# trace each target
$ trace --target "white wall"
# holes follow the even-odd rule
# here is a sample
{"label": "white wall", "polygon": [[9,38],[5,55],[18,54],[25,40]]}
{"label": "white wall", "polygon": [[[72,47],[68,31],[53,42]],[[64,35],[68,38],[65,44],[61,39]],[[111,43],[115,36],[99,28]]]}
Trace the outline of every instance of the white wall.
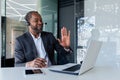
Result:
{"label": "white wall", "polygon": [[95,18],[95,28],[99,30],[100,34],[99,39],[101,41],[103,41],[103,45],[99,55],[98,58],[97,63],[98,65],[102,65],[119,66],[120,68],[120,3],[119,5],[120,1],[120,0],[85,0],[85,17],[89,17],[94,16]]}
{"label": "white wall", "polygon": [[[1,55],[1,16],[0,18],[0,57]],[[1,56],[0,58],[0,68],[1,66]],[[1,0],[0,1],[0,9],[1,7]],[[1,15],[1,8],[0,10],[0,17]]]}

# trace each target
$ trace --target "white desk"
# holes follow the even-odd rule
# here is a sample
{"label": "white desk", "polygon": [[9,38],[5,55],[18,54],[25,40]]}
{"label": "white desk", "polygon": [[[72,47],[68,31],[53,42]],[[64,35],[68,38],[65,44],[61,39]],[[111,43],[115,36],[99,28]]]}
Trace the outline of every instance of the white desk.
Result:
{"label": "white desk", "polygon": [[45,74],[37,74],[29,75],[25,75],[25,68],[23,67],[7,68],[1,68],[0,71],[0,80],[120,80],[120,68],[107,66],[95,66],[93,69],[79,76],[67,74],[58,73],[49,71],[48,68],[43,69],[43,72],[44,70]]}

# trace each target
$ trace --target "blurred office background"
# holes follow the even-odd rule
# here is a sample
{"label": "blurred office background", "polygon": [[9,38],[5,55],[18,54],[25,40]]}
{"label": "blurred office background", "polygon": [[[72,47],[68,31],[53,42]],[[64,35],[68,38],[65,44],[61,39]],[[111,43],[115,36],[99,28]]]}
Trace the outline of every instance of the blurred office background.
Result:
{"label": "blurred office background", "polygon": [[24,18],[25,14],[29,11],[33,10],[37,10],[42,16],[44,24],[44,30],[47,31],[52,32],[56,38],[60,38],[60,30],[62,26],[66,26],[71,32],[71,47],[73,50],[73,54],[72,54],[68,56],[69,62],[74,62],[78,63],[83,60],[86,53],[86,49],[87,49],[91,40],[95,40],[102,41],[103,43],[102,47],[99,54],[96,64],[97,65],[103,65],[116,66],[120,67],[120,21],[120,1],[118,0],[1,0],[0,15],[1,13],[1,28],[0,26],[1,32],[0,38],[1,45],[0,43],[1,51],[1,55],[2,67],[6,67],[15,66],[11,64],[14,62],[14,41],[16,37],[24,33],[27,29],[27,27]]}

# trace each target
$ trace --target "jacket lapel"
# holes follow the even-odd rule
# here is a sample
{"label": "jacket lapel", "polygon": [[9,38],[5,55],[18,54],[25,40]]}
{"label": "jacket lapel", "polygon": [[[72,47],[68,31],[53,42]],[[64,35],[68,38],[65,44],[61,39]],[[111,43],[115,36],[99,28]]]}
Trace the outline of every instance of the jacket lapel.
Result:
{"label": "jacket lapel", "polygon": [[47,39],[43,31],[41,34],[41,36],[43,43],[46,53],[47,51]]}
{"label": "jacket lapel", "polygon": [[28,41],[32,48],[30,49],[32,49],[34,54],[36,54],[33,56],[38,57],[37,50],[33,39],[30,33],[28,31],[27,33],[28,37]]}

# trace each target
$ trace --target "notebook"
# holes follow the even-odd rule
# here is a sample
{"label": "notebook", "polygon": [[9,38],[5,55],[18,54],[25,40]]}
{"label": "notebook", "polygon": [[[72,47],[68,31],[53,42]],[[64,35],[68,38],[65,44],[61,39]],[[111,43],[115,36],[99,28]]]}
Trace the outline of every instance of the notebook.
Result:
{"label": "notebook", "polygon": [[60,67],[58,66],[48,69],[51,71],[62,73],[64,73],[78,75],[82,74],[88,71],[93,68],[95,63],[100,50],[102,45],[102,43],[103,42],[99,41],[92,40],[90,43],[89,48],[88,46],[87,52],[83,61],[81,62],[79,63],[81,64],[74,64],[76,63],[69,65],[71,64],[67,65],[69,64],[61,65]]}

